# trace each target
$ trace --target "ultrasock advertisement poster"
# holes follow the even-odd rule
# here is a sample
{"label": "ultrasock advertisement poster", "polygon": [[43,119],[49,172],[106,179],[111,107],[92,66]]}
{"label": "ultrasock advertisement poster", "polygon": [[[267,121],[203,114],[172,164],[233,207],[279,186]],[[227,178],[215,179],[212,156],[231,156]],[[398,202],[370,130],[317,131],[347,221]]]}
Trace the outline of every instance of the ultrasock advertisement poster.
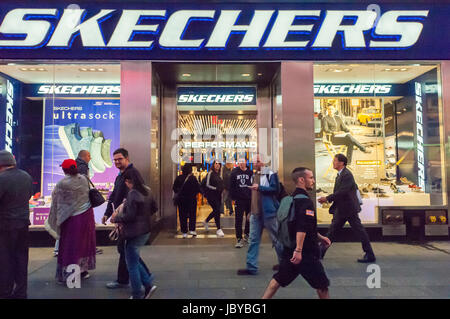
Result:
{"label": "ultrasock advertisement poster", "polygon": [[[89,174],[92,181],[101,192],[106,196],[112,191],[117,172],[112,160],[112,152],[119,147],[120,139],[120,105],[119,100],[107,100],[47,99],[43,102],[45,106],[44,123],[44,138],[42,191],[44,196],[50,196],[53,189],[57,182],[63,178],[64,174],[60,166],[64,159],[70,158],[75,159],[81,150],[88,150],[92,156],[89,165]],[[95,209],[95,216],[96,222],[100,222],[104,209],[103,205]]]}

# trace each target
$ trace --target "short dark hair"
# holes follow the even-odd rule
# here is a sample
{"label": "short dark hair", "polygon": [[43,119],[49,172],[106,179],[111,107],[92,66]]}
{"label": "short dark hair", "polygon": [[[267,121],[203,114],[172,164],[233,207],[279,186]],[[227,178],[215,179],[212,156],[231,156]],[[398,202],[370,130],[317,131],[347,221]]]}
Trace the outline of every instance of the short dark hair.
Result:
{"label": "short dark hair", "polygon": [[192,165],[190,163],[186,163],[182,168],[182,171],[183,175],[188,175],[192,173]]}
{"label": "short dark hair", "polygon": [[305,177],[305,172],[311,169],[304,167],[297,167],[292,171],[291,176],[295,184],[296,182],[297,184],[298,178],[303,177]]}
{"label": "short dark hair", "polygon": [[346,156],[340,153],[338,154],[336,154],[335,157],[338,161],[344,163],[344,166],[347,166],[347,161],[348,161]]}
{"label": "short dark hair", "polygon": [[129,156],[129,154],[127,150],[123,148],[119,148],[115,150],[113,154],[114,155],[118,154],[122,154],[125,158],[128,158]]}

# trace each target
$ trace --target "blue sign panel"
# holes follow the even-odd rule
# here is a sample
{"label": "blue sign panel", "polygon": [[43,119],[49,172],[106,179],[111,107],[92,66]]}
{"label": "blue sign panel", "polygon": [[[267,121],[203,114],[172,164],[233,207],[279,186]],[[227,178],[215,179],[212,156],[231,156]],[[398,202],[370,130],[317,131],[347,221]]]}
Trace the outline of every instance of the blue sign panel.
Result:
{"label": "blue sign panel", "polygon": [[177,105],[252,105],[256,105],[256,87],[177,87]]}
{"label": "blue sign panel", "polygon": [[324,4],[304,3],[249,3],[243,4],[195,3],[189,4],[161,3],[95,2],[88,4],[77,5],[28,2],[9,2],[2,1],[0,5],[0,58],[19,59],[43,58],[48,59],[106,59],[181,60],[187,61],[206,60],[231,60],[235,61],[258,60],[341,60],[364,59],[375,60],[450,59],[450,48],[445,36],[450,33],[450,8],[447,4],[421,3],[371,5],[359,3],[328,3]]}

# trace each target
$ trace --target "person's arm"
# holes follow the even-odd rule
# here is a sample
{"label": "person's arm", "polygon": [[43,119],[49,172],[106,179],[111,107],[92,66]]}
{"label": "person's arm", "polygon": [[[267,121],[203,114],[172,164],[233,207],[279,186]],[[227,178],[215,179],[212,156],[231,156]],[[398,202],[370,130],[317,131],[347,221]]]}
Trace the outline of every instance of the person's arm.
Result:
{"label": "person's arm", "polygon": [[296,235],[296,247],[293,253],[293,255],[290,261],[294,264],[298,264],[301,262],[302,258],[302,251],[304,242],[306,235],[306,233],[304,232],[297,232]]}
{"label": "person's arm", "polygon": [[270,176],[269,181],[269,186],[263,186],[259,185],[258,190],[259,191],[262,193],[278,193],[279,189],[279,186],[278,177],[276,173],[274,173]]}
{"label": "person's arm", "polygon": [[344,121],[342,117],[341,116],[337,116],[335,117],[339,119],[339,123],[341,127],[342,131],[346,132],[350,132],[349,128],[346,126]]}
{"label": "person's arm", "polygon": [[192,179],[191,177],[192,188],[193,186],[193,193],[196,195],[201,192],[200,189],[200,185],[197,179],[196,177],[195,179],[195,175]]}
{"label": "person's arm", "polygon": [[[106,211],[105,210],[104,217],[102,218],[102,222],[105,223],[110,218],[113,213],[113,203],[115,199],[117,192],[117,181],[118,177],[117,176],[114,185],[114,189],[112,193],[110,195],[108,199]],[[117,208],[116,206],[115,208]]]}
{"label": "person's arm", "polygon": [[331,244],[331,242],[329,238],[322,235],[318,232],[317,231],[318,240],[322,242],[325,246],[325,247],[329,247]]}
{"label": "person's arm", "polygon": [[336,200],[337,199],[343,198],[344,196],[348,195],[349,192],[353,191],[352,189],[354,184],[355,184],[353,177],[349,174],[344,174],[341,178],[341,180],[339,188],[336,192],[326,197],[326,198],[328,202],[332,202]]}
{"label": "person's arm", "polygon": [[211,180],[211,178],[212,172],[210,171],[207,175],[206,179],[207,177],[206,187],[213,190],[214,190],[218,189],[210,184]]}
{"label": "person's arm", "polygon": [[322,120],[322,127],[324,132],[327,133],[334,133],[330,130],[328,122],[326,117],[325,116]]}

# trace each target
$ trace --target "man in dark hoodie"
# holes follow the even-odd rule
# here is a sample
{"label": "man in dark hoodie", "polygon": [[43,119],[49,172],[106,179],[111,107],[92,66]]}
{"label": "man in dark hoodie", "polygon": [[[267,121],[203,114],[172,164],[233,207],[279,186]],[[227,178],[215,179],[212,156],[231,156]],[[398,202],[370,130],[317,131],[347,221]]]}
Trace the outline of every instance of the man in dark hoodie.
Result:
{"label": "man in dark hoodie", "polygon": [[244,232],[245,236],[245,240],[248,240],[249,234],[249,222],[247,217],[250,212],[251,206],[251,189],[248,187],[252,186],[252,180],[253,172],[247,167],[245,158],[238,159],[238,166],[231,172],[230,179],[230,193],[231,197],[236,203],[235,226],[236,236],[237,242],[235,246],[237,248],[243,248],[242,228],[243,218],[245,212],[245,227]]}

